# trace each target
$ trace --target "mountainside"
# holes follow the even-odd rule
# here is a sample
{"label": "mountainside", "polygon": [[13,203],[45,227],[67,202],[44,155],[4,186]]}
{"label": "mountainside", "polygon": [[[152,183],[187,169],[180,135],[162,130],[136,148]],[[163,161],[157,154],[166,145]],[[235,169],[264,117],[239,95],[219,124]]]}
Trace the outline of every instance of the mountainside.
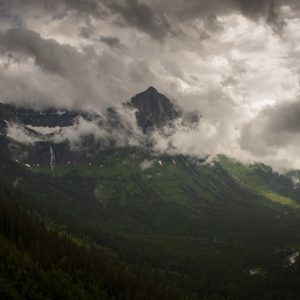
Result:
{"label": "mountainside", "polygon": [[[108,109],[102,118],[95,113],[48,110],[40,112],[4,105],[0,106],[1,131],[0,142],[0,221],[0,252],[5,257],[0,266],[0,296],[5,299],[75,299],[191,299],[208,300],[299,299],[300,204],[299,171],[280,175],[264,164],[245,164],[221,155],[213,159],[154,153],[148,139],[154,131],[170,125],[182,117],[169,100],[152,87],[125,103],[121,111],[115,108]],[[136,124],[126,123],[123,114],[136,115]],[[70,133],[84,132],[81,140],[76,140]],[[138,135],[140,144],[129,142]],[[5,272],[7,266],[14,271]]]}
{"label": "mountainside", "polygon": [[51,127],[62,126],[60,127],[70,126],[74,124],[75,120],[80,114],[79,112],[51,109],[39,111],[31,110],[33,109],[20,108],[10,105],[6,105],[5,109],[6,108],[10,113],[12,115],[25,125],[30,125],[36,127]]}
{"label": "mountainside", "polygon": [[[49,150],[50,146],[54,149],[54,153],[58,156],[57,162],[76,161],[94,161],[98,159],[98,152],[105,149],[117,147],[121,139],[123,145],[129,144],[131,139],[143,139],[143,135],[149,131],[168,125],[180,116],[180,112],[176,111],[170,100],[160,93],[155,88],[151,87],[145,91],[137,95],[123,105],[120,110],[113,108],[108,108],[106,111],[99,113],[92,111],[74,111],[51,109],[37,111],[27,108],[16,107],[12,105],[0,104],[0,143],[6,156],[29,165],[34,164],[42,164],[49,160]],[[128,122],[127,118],[131,118],[131,111],[135,118],[136,126]]]}
{"label": "mountainside", "polygon": [[[146,273],[151,269],[154,278],[162,278],[166,287],[172,282],[183,291],[183,299],[188,295],[188,299],[214,299],[213,293],[217,289],[219,294],[230,293],[233,299],[240,299],[245,292],[248,296],[244,299],[259,299],[263,295],[271,295],[263,299],[276,299],[278,292],[269,287],[275,285],[280,287],[281,299],[296,299],[298,295],[297,289],[291,289],[291,285],[298,285],[299,264],[297,257],[291,265],[288,259],[297,254],[300,243],[299,221],[300,215],[297,206],[297,191],[287,189],[284,193],[277,190],[277,195],[290,198],[290,202],[284,203],[273,201],[260,192],[262,187],[247,186],[238,180],[235,174],[225,167],[223,161],[217,161],[212,165],[180,156],[174,157],[154,157],[149,153],[135,149],[126,148],[104,153],[98,165],[80,164],[68,164],[58,165],[52,172],[48,165],[28,168],[14,162],[2,161],[0,170],[2,182],[13,187],[12,195],[17,192],[25,195],[26,210],[30,211],[57,224],[75,236],[87,237],[99,245],[110,249],[119,255],[123,262],[131,266],[142,266]],[[276,173],[269,172],[270,181],[277,183],[282,180]],[[254,169],[248,175],[257,179],[261,174]],[[271,185],[264,184],[264,191],[275,192]],[[242,171],[243,167],[230,161],[236,168]],[[251,272],[259,272],[254,277]],[[215,283],[209,283],[212,277]]]}

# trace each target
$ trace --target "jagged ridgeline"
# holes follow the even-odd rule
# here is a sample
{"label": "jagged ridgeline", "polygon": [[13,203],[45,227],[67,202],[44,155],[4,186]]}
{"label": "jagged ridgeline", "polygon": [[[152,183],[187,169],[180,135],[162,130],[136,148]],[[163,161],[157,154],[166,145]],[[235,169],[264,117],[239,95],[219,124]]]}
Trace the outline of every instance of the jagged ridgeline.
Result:
{"label": "jagged ridgeline", "polygon": [[181,112],[175,108],[168,98],[161,94],[155,88],[151,87],[137,95],[119,107],[111,107],[101,113],[94,111],[72,111],[60,109],[50,109],[37,111],[32,109],[0,104],[0,119],[1,141],[3,155],[27,165],[49,165],[49,148],[51,157],[55,154],[57,164],[69,162],[96,162],[100,156],[99,152],[126,146],[145,146],[148,133],[170,125],[181,116]]}
{"label": "jagged ridgeline", "polygon": [[[264,164],[244,164],[223,155],[210,159],[155,153],[151,147],[151,135],[160,132],[185,118],[177,107],[166,97],[152,87],[128,100],[119,108],[113,107],[102,113],[50,109],[39,111],[7,105],[0,105],[0,256],[0,299],[192,299],[207,300],[300,299],[300,271],[299,256],[300,246],[300,203],[299,172],[295,171],[280,175]],[[195,115],[183,122],[200,123],[200,117]],[[80,131],[80,140],[73,134]]]}

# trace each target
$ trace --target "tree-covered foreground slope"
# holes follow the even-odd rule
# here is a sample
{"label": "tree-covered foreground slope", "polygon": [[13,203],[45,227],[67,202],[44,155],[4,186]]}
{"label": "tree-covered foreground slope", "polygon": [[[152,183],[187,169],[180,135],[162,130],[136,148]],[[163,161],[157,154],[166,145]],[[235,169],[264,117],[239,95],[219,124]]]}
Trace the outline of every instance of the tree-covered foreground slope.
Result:
{"label": "tree-covered foreground slope", "polygon": [[298,253],[300,246],[300,211],[298,207],[299,191],[297,184],[290,177],[277,174],[264,165],[244,165],[222,156],[212,163],[180,156],[154,156],[147,152],[133,148],[102,151],[99,161],[91,163],[72,163],[58,164],[52,172],[46,164],[30,168],[8,160],[1,161],[1,275],[1,291],[13,299],[21,298],[36,299],[48,298],[119,299],[300,299]]}
{"label": "tree-covered foreground slope", "polygon": [[151,275],[144,272],[143,268],[129,267],[122,263],[116,254],[107,248],[101,247],[90,240],[85,240],[67,232],[64,227],[58,227],[48,219],[42,217],[35,211],[28,209],[33,203],[21,194],[1,185],[0,208],[0,242],[0,299],[7,299],[174,299],[179,298],[179,291],[163,285]]}

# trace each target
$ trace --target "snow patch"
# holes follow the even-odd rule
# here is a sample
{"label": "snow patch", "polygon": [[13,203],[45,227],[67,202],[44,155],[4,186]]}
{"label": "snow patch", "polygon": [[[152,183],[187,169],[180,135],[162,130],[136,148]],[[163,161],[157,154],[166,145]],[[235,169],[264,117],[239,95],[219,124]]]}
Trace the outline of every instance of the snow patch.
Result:
{"label": "snow patch", "polygon": [[259,268],[254,268],[256,269],[251,269],[249,270],[249,274],[252,276],[258,275],[261,271]]}
{"label": "snow patch", "polygon": [[289,264],[290,266],[296,263],[297,261],[298,256],[299,258],[300,253],[298,252],[295,253],[290,256],[289,257]]}
{"label": "snow patch", "polygon": [[59,126],[53,127],[48,127],[38,126],[26,125],[26,127],[37,132],[41,134],[46,134],[44,135],[50,134],[57,133],[63,128]]}

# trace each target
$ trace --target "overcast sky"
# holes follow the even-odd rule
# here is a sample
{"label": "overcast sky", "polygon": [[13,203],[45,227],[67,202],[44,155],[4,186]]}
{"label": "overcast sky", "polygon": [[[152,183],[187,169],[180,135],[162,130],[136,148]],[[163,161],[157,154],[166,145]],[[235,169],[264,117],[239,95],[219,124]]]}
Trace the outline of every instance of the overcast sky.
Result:
{"label": "overcast sky", "polygon": [[[300,168],[300,109],[299,86],[300,38],[300,1],[292,0],[90,0],[0,0],[0,101],[39,107],[95,107],[101,110],[110,105],[123,102],[149,86],[154,86],[185,111],[198,111],[203,116],[200,127],[189,132],[180,128],[169,140],[177,151],[189,154],[224,153],[242,159],[266,162],[277,168]],[[157,149],[164,151],[166,141],[157,136]]]}

